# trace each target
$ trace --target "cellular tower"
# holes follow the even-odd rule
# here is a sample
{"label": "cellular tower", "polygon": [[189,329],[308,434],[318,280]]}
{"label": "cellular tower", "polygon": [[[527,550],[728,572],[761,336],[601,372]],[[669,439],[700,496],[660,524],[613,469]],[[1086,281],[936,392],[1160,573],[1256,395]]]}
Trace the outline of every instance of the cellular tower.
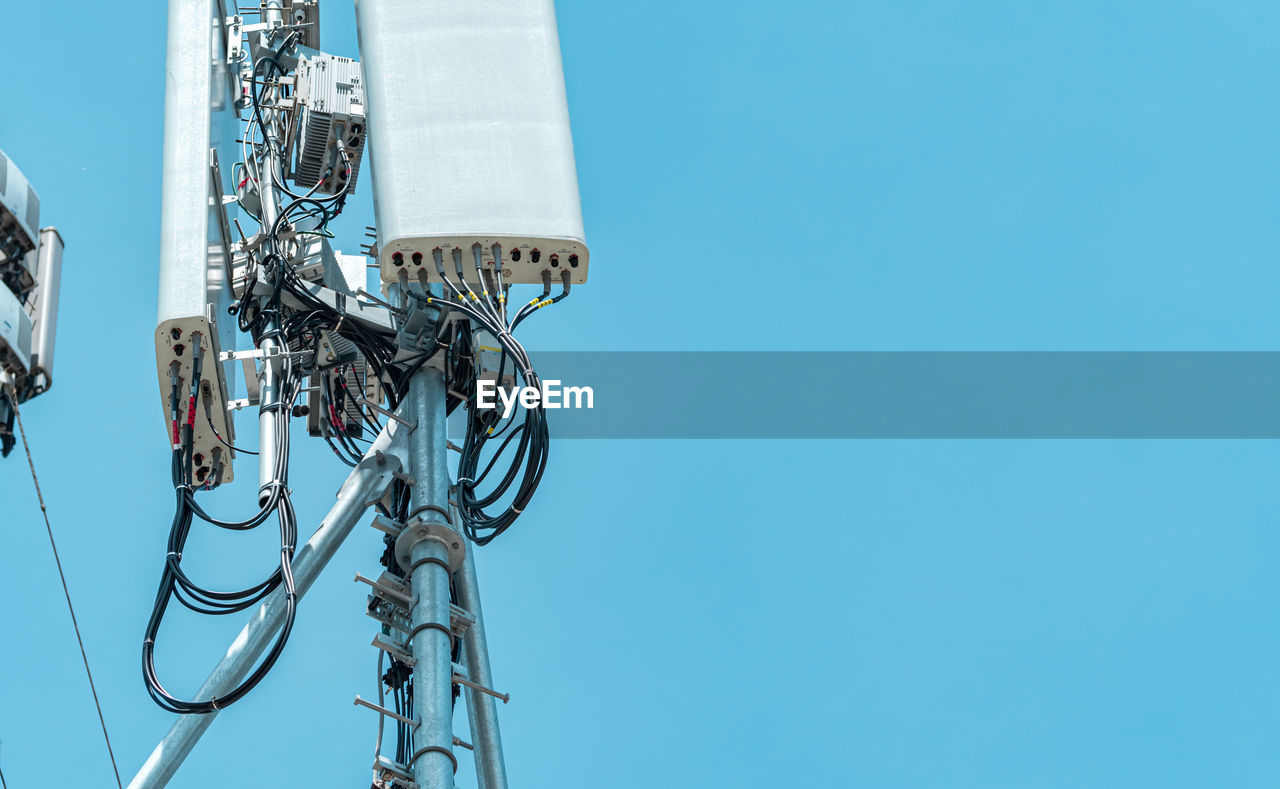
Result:
{"label": "cellular tower", "polygon": [[[369,710],[380,742],[371,778],[375,789],[449,789],[463,752],[471,751],[481,789],[508,787],[497,710],[509,697],[494,687],[474,555],[528,512],[548,461],[549,435],[543,407],[524,403],[509,413],[477,404],[479,386],[539,388],[534,362],[515,336],[520,325],[586,281],[588,265],[553,0],[358,0],[358,59],[325,52],[317,0],[268,0],[252,10],[219,0],[169,0],[158,314],[155,337],[158,402],[177,496],[168,542],[158,553],[159,585],[142,646],[143,675],[151,698],[178,718],[129,786],[164,787],[218,713],[253,691],[286,648],[302,598],[343,541],[362,522],[381,532],[384,548],[356,578],[369,588],[370,659],[379,665],[379,698],[353,700]],[[169,691],[155,651],[174,603],[205,615],[246,615],[247,623],[193,697]],[[244,590],[209,589],[183,571],[188,538],[195,529],[251,530],[271,524],[279,529],[278,565],[269,576]],[[323,445],[348,472],[334,506],[302,544],[288,481],[293,438]],[[340,251],[330,225],[361,188],[374,196],[365,239],[352,255]],[[239,520],[215,517],[201,504],[202,492],[239,482],[246,511]],[[257,416],[257,446],[245,448],[236,431],[244,410]],[[448,441],[445,420],[453,413],[466,425],[458,444]],[[468,730],[455,729],[455,706],[464,706]],[[379,287],[366,284],[367,270],[376,268]]]}

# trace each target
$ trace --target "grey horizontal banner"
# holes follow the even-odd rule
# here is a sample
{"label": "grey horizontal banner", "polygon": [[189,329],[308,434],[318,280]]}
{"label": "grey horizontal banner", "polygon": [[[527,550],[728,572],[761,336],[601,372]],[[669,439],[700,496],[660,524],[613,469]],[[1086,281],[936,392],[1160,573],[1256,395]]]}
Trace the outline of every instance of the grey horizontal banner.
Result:
{"label": "grey horizontal banner", "polygon": [[1247,438],[1280,438],[1280,352],[544,352],[530,354],[542,380],[592,389],[592,408],[560,408],[547,411],[552,438],[842,439]]}

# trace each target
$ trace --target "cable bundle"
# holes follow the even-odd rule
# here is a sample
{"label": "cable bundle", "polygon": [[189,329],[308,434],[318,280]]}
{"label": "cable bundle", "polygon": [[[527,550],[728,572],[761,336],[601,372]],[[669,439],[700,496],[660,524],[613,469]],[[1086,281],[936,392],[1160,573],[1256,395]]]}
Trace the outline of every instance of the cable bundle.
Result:
{"label": "cable bundle", "polygon": [[[195,500],[196,489],[191,483],[194,423],[201,381],[201,343],[198,335],[193,338],[193,373],[184,426],[178,363],[172,367],[171,417],[173,448],[171,471],[176,499],[164,570],[143,641],[143,671],[149,694],[164,709],[178,713],[210,713],[240,700],[266,676],[281,654],[291,632],[296,614],[296,592],[291,565],[297,545],[297,523],[288,488],[290,445],[289,419],[303,385],[304,373],[287,353],[263,363],[280,365],[281,393],[278,402],[261,404],[260,413],[270,414],[277,439],[270,481],[260,490],[259,511],[244,521],[224,521],[209,515]],[[231,312],[238,315],[239,327],[252,335],[257,348],[269,340],[283,351],[310,341],[316,330],[343,325],[344,314],[319,302],[307,293],[289,263],[290,246],[296,247],[296,238],[284,239],[283,230],[309,220],[316,222],[314,232],[325,233],[325,224],[342,210],[346,189],[329,198],[314,198],[315,188],[299,196],[288,189],[281,174],[283,123],[267,126],[261,111],[262,87],[274,75],[283,75],[277,56],[254,65],[253,116],[245,142],[263,153],[271,184],[292,198],[269,228],[263,227],[265,237],[246,268],[244,291]],[[250,675],[232,690],[207,700],[186,701],[165,690],[154,667],[155,642],[170,601],[175,598],[186,607],[200,614],[223,615],[241,612],[258,604],[279,588],[284,588],[285,621],[270,650]],[[183,551],[196,518],[223,529],[238,531],[255,529],[274,515],[278,518],[280,534],[280,565],[267,579],[250,587],[233,591],[215,591],[197,583],[182,570]],[[376,371],[394,356],[388,339],[373,336],[352,321],[342,333],[356,344]],[[298,314],[285,309],[280,298],[285,290],[317,306],[314,310]],[[263,189],[254,156],[245,156],[243,184],[252,179],[257,189]],[[258,266],[273,284],[270,294],[254,293]],[[215,473],[202,487],[213,487],[221,481],[222,467],[215,448]],[[204,407],[211,428],[210,398],[206,396]],[[254,138],[254,127],[262,131],[261,143]],[[217,439],[230,450],[237,449],[217,435]],[[281,50],[292,45],[293,33]],[[344,150],[343,165],[349,167]]]}
{"label": "cable bundle", "polygon": [[[266,486],[266,499],[256,514],[244,521],[226,521],[211,517],[195,500],[196,489],[191,485],[194,417],[201,376],[201,353],[198,335],[193,350],[193,375],[185,425],[180,423],[180,385],[175,364],[172,376],[171,413],[175,441],[171,468],[177,504],[170,531],[165,567],[145,635],[142,658],[144,675],[149,693],[162,708],[177,713],[209,713],[228,706],[246,695],[269,671],[282,652],[292,628],[296,612],[296,594],[292,572],[292,562],[297,542],[297,521],[288,491],[289,441],[287,407],[297,398],[298,386],[289,388],[273,411],[280,437],[274,461],[272,480]],[[159,630],[170,601],[175,598],[186,607],[201,614],[220,615],[236,613],[254,606],[283,585],[286,614],[284,624],[268,654],[245,680],[229,692],[205,701],[185,701],[174,696],[164,688],[155,669],[154,652]],[[280,533],[280,560],[278,569],[266,580],[245,589],[227,592],[208,589],[193,581],[181,567],[183,552],[195,517],[223,529],[242,531],[253,529],[266,522],[273,513],[278,517]]]}
{"label": "cable bundle", "polygon": [[[471,401],[458,472],[458,505],[467,537],[478,545],[486,545],[510,527],[524,510],[539,485],[547,463],[550,439],[543,404],[523,410],[523,418],[504,417],[496,410],[480,409]],[[541,391],[541,383],[524,348],[512,335],[516,328],[536,310],[562,300],[569,295],[569,273],[563,272],[563,293],[550,299],[550,274],[544,274],[544,293],[523,306],[510,317],[506,307],[508,288],[502,281],[502,266],[495,266],[490,277],[482,268],[483,250],[478,242],[472,249],[478,296],[464,274],[461,249],[451,251],[458,285],[445,273],[442,250],[432,252],[437,272],[453,299],[444,303],[472,319],[470,346],[479,346],[474,337],[480,328],[491,334],[502,347],[497,378],[502,381],[509,357],[516,374],[525,386]],[[512,458],[503,477],[484,494],[477,491],[515,440]],[[502,438],[502,442],[482,471],[478,470],[487,443]],[[485,511],[510,494],[512,500],[495,515]],[[474,402],[476,377],[472,376],[466,394]],[[501,261],[502,247],[495,243],[491,250],[495,261]],[[419,276],[426,291],[425,276]],[[429,304],[436,300],[424,297]]]}

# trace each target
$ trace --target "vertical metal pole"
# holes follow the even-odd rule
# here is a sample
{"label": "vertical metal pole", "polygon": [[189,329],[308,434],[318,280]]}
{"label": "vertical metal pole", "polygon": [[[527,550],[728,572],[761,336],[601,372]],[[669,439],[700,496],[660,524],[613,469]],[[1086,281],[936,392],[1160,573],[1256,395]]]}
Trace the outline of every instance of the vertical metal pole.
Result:
{"label": "vertical metal pole", "polygon": [[[479,789],[508,789],[497,711],[497,699],[468,687],[465,691]],[[462,565],[455,575],[455,584],[459,605],[475,616],[475,623],[464,632],[463,653],[469,678],[475,683],[490,688],[494,687],[485,632],[473,551],[468,549]]]}
{"label": "vertical metal pole", "polygon": [[[414,693],[414,704],[418,723],[413,736],[414,751],[410,761],[413,777],[420,789],[452,789],[457,763],[453,751],[449,556],[446,544],[430,537],[420,539],[409,548],[410,574],[414,603],[411,613]],[[409,438],[410,468],[414,480],[410,500],[410,522],[416,517],[429,523],[447,524],[449,481],[446,453],[446,388],[443,373],[432,368],[416,373],[411,380],[406,405],[417,426]]]}
{"label": "vertical metal pole", "polygon": [[[260,407],[259,414],[259,505],[265,504],[270,495],[270,486],[276,479],[276,463],[279,444],[282,439],[277,433],[278,427],[277,412],[281,406],[280,375],[280,360],[270,355],[282,349],[274,337],[268,336],[258,344],[264,355],[259,372]],[[264,109],[263,152],[258,165],[259,194],[263,229],[273,229],[279,216],[279,197],[275,184],[275,167],[283,153],[278,132],[279,112],[274,109]],[[269,0],[264,6],[263,21],[273,26],[281,24],[283,19],[279,0]],[[267,321],[266,332],[269,336],[280,328],[278,316]],[[276,90],[266,92],[267,103],[273,104],[278,97]],[[283,276],[281,262],[276,260],[275,277]]]}
{"label": "vertical metal pole", "polygon": [[[271,356],[282,348],[274,337],[268,336],[259,343],[264,355],[258,374],[260,395],[259,418],[259,505],[263,505],[270,495],[270,485],[275,481],[278,451],[281,438],[276,431],[279,424],[277,410],[282,407],[279,370],[280,360]],[[277,212],[276,194],[269,177],[261,183],[260,194],[264,227],[271,227],[275,223]],[[267,322],[266,332],[269,334],[279,329],[279,320],[274,318]],[[268,167],[272,166],[270,155],[263,157],[263,161]],[[282,276],[282,272],[277,271],[277,276]]]}
{"label": "vertical metal pole", "polygon": [[[259,373],[260,400],[259,421],[260,444],[259,455],[259,488],[258,501],[260,507],[270,498],[270,487],[276,479],[276,469],[280,437],[277,433],[277,410],[283,407],[280,400],[278,360],[269,357],[263,358]],[[274,353],[279,347],[275,340],[268,338],[261,341],[261,348],[266,354]],[[269,323],[269,330],[277,328],[277,322]]]}
{"label": "vertical metal pole", "polygon": [[273,27],[283,24],[283,4],[282,0],[266,0],[263,5],[262,21]]}

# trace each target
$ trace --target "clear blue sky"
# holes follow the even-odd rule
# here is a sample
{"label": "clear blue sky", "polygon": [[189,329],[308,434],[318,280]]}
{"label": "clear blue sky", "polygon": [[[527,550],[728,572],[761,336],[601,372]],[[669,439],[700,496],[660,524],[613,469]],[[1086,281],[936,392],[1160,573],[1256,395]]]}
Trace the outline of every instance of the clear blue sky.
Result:
{"label": "clear blue sky", "polygon": [[[479,557],[497,684],[513,696],[501,715],[513,787],[1269,787],[1280,785],[1280,562],[1274,442],[971,441],[751,442],[568,441],[556,443],[535,508]],[[1276,349],[1280,110],[1274,98],[1280,6],[1269,2],[609,2],[558,2],[593,281],[529,328],[527,345],[548,349]],[[6,101],[0,145],[29,175],[68,246],[54,390],[23,409],[122,770],[129,778],[172,720],[147,699],[138,668],[141,636],[158,575],[173,502],[153,353],[165,19],[137,3],[5,4]],[[378,534],[362,526],[305,601],[289,650],[260,689],[219,718],[173,785],[362,787],[368,781],[375,717],[350,702],[374,690],[374,630],[353,572],[377,570]],[[0,755],[11,789],[58,784],[106,787],[110,773],[23,459],[0,463]],[[239,624],[175,618],[160,656],[171,686],[191,693]],[[261,575],[272,563],[270,528],[248,539],[200,533],[189,554],[226,585]],[[319,521],[345,473],[323,446],[299,441],[292,478],[302,528]],[[324,0],[324,47],[356,55],[350,4]],[[350,251],[372,214],[364,188],[339,241]],[[223,512],[245,508],[251,492],[237,484],[215,497]]]}

